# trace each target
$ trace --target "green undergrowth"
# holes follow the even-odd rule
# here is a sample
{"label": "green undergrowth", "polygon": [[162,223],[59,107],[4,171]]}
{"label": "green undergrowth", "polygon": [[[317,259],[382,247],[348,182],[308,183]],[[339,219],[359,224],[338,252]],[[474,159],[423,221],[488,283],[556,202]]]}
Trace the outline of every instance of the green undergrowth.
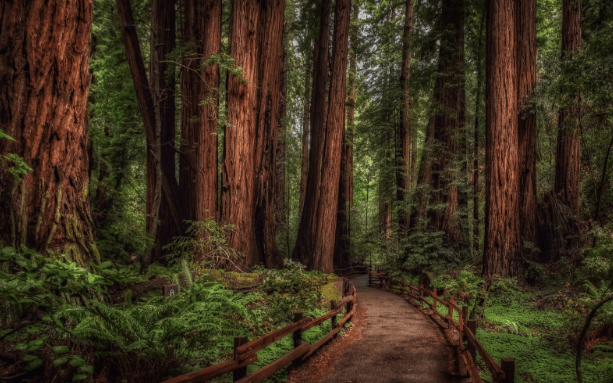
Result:
{"label": "green undergrowth", "polygon": [[[569,341],[569,336],[574,330],[567,314],[559,310],[547,309],[538,310],[533,303],[514,303],[508,304],[495,303],[485,308],[485,319],[479,321],[477,337],[491,356],[500,363],[502,358],[515,358],[516,372],[515,382],[531,382],[554,383],[576,381],[574,343]],[[605,383],[609,361],[597,352],[585,355],[582,364],[584,382]],[[491,376],[483,360],[478,356],[476,362],[481,371],[482,378],[491,382]]]}
{"label": "green undergrowth", "polygon": [[[16,355],[17,362],[8,366],[8,376],[25,373],[61,381],[91,380],[125,382],[153,382],[200,369],[233,358],[233,337],[246,336],[251,340],[290,324],[298,311],[306,317],[316,318],[328,311],[328,303],[324,296],[325,290],[333,291],[331,283],[337,276],[304,271],[301,264],[291,263],[281,270],[256,269],[257,273],[228,273],[222,270],[206,269],[206,265],[183,261],[170,266],[152,265],[145,274],[139,274],[137,268],[105,262],[84,268],[60,257],[46,258],[26,248],[17,249],[6,247],[0,250],[0,352]],[[249,372],[258,369],[280,358],[292,349],[291,335],[259,352],[257,362],[249,368]],[[180,284],[179,293],[172,297],[161,297],[161,285],[153,284],[155,292],[134,297],[132,290],[160,278]],[[304,332],[303,339],[313,344],[330,331],[330,321]],[[251,284],[247,292],[236,291],[238,280]],[[275,375],[271,381],[283,381],[287,374],[286,368]],[[226,376],[219,380],[231,379]]]}

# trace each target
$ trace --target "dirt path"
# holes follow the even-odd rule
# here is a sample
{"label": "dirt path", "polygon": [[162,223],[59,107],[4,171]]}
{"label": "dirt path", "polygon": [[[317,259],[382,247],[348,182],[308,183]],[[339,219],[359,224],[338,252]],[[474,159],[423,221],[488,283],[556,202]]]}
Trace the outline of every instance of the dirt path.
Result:
{"label": "dirt path", "polygon": [[327,346],[322,351],[329,347],[338,351],[328,350],[325,364],[319,355],[291,374],[288,382],[360,383],[373,382],[392,383],[399,382],[432,383],[460,382],[460,380],[452,374],[455,370],[456,362],[454,349],[447,345],[444,334],[437,325],[398,295],[377,289],[367,287],[367,277],[360,277],[353,280],[357,288],[359,309],[363,314],[362,321],[358,312],[356,326],[350,332],[360,332],[360,336],[342,347],[343,339],[337,339]]}

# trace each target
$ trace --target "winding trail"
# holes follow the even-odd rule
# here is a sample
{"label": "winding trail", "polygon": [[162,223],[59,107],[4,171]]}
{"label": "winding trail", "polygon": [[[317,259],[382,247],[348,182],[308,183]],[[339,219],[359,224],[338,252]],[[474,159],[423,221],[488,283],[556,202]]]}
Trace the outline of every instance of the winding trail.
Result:
{"label": "winding trail", "polygon": [[[318,361],[302,367],[305,369],[298,374],[304,379],[289,379],[294,382],[355,383],[380,382],[385,383],[435,383],[462,382],[462,378],[456,373],[458,365],[454,348],[449,346],[442,330],[425,315],[396,294],[368,287],[368,278],[364,275],[352,280],[357,289],[359,310],[365,310],[365,320],[360,323],[361,337],[327,356],[326,359],[337,359],[326,372],[325,377],[317,373]],[[327,346],[334,350],[336,342],[344,342],[340,337]],[[313,380],[308,380],[309,375]]]}

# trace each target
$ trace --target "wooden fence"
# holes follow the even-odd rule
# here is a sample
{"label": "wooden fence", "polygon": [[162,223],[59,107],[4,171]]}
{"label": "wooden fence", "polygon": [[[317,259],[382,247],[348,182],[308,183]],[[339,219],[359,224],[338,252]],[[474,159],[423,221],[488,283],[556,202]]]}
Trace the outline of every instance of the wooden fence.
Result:
{"label": "wooden fence", "polygon": [[[495,383],[513,383],[515,374],[515,358],[503,358],[500,365],[492,358],[475,336],[476,330],[476,320],[468,319],[468,307],[464,305],[461,309],[451,296],[447,301],[437,296],[437,290],[430,291],[422,285],[417,287],[410,283],[403,280],[396,280],[390,277],[385,273],[369,272],[369,286],[389,289],[394,292],[400,293],[411,303],[415,305],[425,314],[430,316],[438,325],[446,330],[445,334],[449,343],[457,347],[472,382],[479,383],[483,382],[474,363],[476,352],[480,355],[491,374]],[[439,304],[448,308],[446,316],[437,310]],[[458,330],[461,337],[456,341],[454,337],[454,330]],[[458,312],[458,323],[453,318],[453,311]],[[432,304],[424,299],[428,296],[432,298]]]}
{"label": "wooden fence", "polygon": [[[343,299],[337,302],[330,301],[330,311],[322,316],[312,320],[303,317],[302,313],[295,314],[293,323],[289,325],[251,341],[247,341],[247,337],[234,337],[234,357],[228,361],[164,381],[163,383],[190,383],[203,382],[233,371],[233,381],[243,383],[254,383],[261,382],[282,368],[291,363],[298,364],[305,360],[318,349],[334,337],[351,318],[354,314],[357,306],[355,302],[357,297],[354,283],[348,282],[349,288],[343,292]],[[257,352],[289,335],[293,333],[294,349],[286,355],[247,376],[247,366],[257,361]],[[325,322],[327,320],[331,320],[332,330],[314,345],[302,341],[302,332]],[[344,306],[346,306],[346,315],[338,322],[337,315],[341,313]]]}

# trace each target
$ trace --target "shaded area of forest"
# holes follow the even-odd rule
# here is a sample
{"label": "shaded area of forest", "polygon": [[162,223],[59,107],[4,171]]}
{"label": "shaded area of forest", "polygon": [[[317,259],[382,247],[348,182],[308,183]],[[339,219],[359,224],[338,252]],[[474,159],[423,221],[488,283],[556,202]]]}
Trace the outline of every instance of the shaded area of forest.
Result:
{"label": "shaded area of forest", "polygon": [[[587,313],[612,292],[613,278],[613,128],[613,12],[604,0],[510,0],[469,2],[464,0],[78,0],[43,0],[0,4],[0,248],[0,362],[6,378],[39,380],[156,381],[224,360],[233,335],[257,336],[290,322],[295,311],[316,312],[323,303],[319,287],[356,265],[365,265],[446,290],[468,305],[479,322],[479,339],[500,358],[509,350],[531,349],[518,360],[521,381],[575,380],[573,361]],[[585,381],[612,380],[613,308],[607,303],[598,310],[582,345]],[[258,282],[246,294],[232,272],[253,273]],[[161,297],[161,285],[181,284],[181,294],[172,298]],[[563,375],[544,375],[541,361],[551,361]]]}

